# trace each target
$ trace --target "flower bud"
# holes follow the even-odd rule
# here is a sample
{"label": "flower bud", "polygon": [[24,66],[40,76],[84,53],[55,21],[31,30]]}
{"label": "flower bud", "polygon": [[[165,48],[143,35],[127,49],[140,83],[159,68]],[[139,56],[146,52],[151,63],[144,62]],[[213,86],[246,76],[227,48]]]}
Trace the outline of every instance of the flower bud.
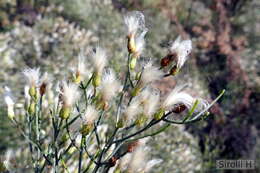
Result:
{"label": "flower bud", "polygon": [[124,126],[124,122],[123,119],[119,119],[119,120],[116,125],[117,128],[122,128]]}
{"label": "flower bud", "polygon": [[36,105],[34,101],[32,101],[29,106],[29,107],[28,111],[30,115],[33,115],[35,113],[35,109]]}
{"label": "flower bud", "polygon": [[89,124],[84,124],[81,129],[80,131],[83,136],[89,135],[88,134],[91,130],[93,126],[93,124],[87,123]]}
{"label": "flower bud", "polygon": [[30,87],[29,91],[29,95],[33,98],[36,99],[37,97],[37,91],[35,86],[31,86],[33,87]]}
{"label": "flower bud", "polygon": [[93,86],[96,87],[100,85],[101,83],[101,76],[99,74],[95,73],[92,81]]}
{"label": "flower bud", "polygon": [[68,141],[69,137],[69,135],[67,133],[65,134],[61,137],[61,141],[60,141],[59,145],[63,145]]}
{"label": "flower bud", "polygon": [[139,80],[141,76],[141,72],[138,72],[135,76],[135,80]]}
{"label": "flower bud", "polygon": [[132,90],[131,94],[133,97],[138,95],[140,92],[141,88],[137,86]]}
{"label": "flower bud", "polygon": [[165,110],[161,108],[161,110],[160,108],[158,112],[154,114],[154,118],[157,120],[161,119],[163,116],[165,112]]}
{"label": "flower bud", "polygon": [[60,118],[64,119],[68,119],[70,115],[71,110],[69,109],[71,108],[63,106],[62,109],[61,109],[59,114]]}
{"label": "flower bud", "polygon": [[147,118],[143,113],[142,115],[138,117],[138,118],[135,122],[136,125],[139,126],[143,125],[147,120]]}
{"label": "flower bud", "polygon": [[81,76],[79,72],[80,71],[77,71],[75,77],[74,76],[73,82],[76,82],[74,83],[79,84],[81,81]]}
{"label": "flower bud", "polygon": [[121,173],[121,172],[120,168],[117,167],[114,172],[115,173]]}
{"label": "flower bud", "polygon": [[137,58],[133,57],[132,59],[131,57],[130,64],[129,65],[131,70],[134,70],[135,67],[137,62]]}
{"label": "flower bud", "polygon": [[110,105],[106,102],[101,100],[99,101],[98,101],[96,105],[97,109],[102,110],[108,110],[109,106]]}
{"label": "flower bud", "polygon": [[179,70],[176,65],[172,67],[170,71],[171,76],[172,75],[176,75],[179,71]]}
{"label": "flower bud", "polygon": [[68,152],[68,154],[73,154],[76,150],[77,152],[77,148],[74,146],[70,148]]}

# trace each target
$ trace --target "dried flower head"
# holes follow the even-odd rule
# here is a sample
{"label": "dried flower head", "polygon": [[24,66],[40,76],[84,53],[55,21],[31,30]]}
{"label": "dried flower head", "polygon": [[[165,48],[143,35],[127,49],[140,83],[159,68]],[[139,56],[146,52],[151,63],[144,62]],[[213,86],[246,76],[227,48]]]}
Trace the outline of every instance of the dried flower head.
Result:
{"label": "dried flower head", "polygon": [[106,52],[103,48],[99,47],[96,47],[95,50],[92,51],[90,58],[92,64],[94,68],[95,73],[102,74],[102,72],[107,63],[107,56]]}
{"label": "dried flower head", "polygon": [[85,61],[86,57],[84,56],[82,52],[78,55],[78,60],[77,67],[72,69],[73,76],[75,84],[76,83],[80,83],[83,79],[87,73],[86,70]]}
{"label": "dried flower head", "polygon": [[143,103],[143,114],[144,114],[150,118],[151,118],[154,113],[158,110],[160,97],[159,93],[156,92],[152,90],[150,90],[150,93],[148,99],[144,102]]}
{"label": "dried flower head", "polygon": [[141,12],[137,11],[134,11],[130,12],[126,15],[124,17],[124,22],[126,26],[127,30],[128,36],[135,35],[138,29],[139,29],[143,30],[141,29],[145,28],[145,20],[144,16]]}
{"label": "dried flower head", "polygon": [[30,104],[29,103],[31,99],[30,94],[29,96],[29,91],[30,87],[27,85],[25,85],[24,88],[24,95],[26,102],[26,104]]}
{"label": "dried flower head", "polygon": [[193,106],[196,100],[200,101],[199,102],[195,110],[195,112],[197,112],[207,107],[208,104],[207,101],[204,100],[199,98],[195,98],[190,95],[187,93],[183,91],[180,90],[182,90],[184,86],[178,86],[173,89],[173,90],[166,98],[162,103],[161,106],[164,109],[168,109],[169,107],[178,105],[178,106],[183,104],[184,105],[189,109]]}
{"label": "dried flower head", "polygon": [[158,67],[152,66],[152,63],[150,62],[148,62],[144,67],[143,71],[141,76],[140,83],[142,86],[146,85],[154,81],[161,79],[163,77],[163,73]]}
{"label": "dried flower head", "polygon": [[45,94],[47,88],[49,83],[51,82],[51,79],[48,73],[46,71],[41,79],[40,90],[40,94],[41,96]]}
{"label": "dried flower head", "polygon": [[139,99],[134,99],[126,109],[125,108],[124,114],[124,118],[127,122],[134,121],[136,119],[137,115],[141,113],[142,111],[140,107],[140,103],[141,104]]}
{"label": "dried flower head", "polygon": [[144,171],[147,161],[147,156],[145,151],[145,147],[141,146],[137,148],[136,148],[134,152],[133,151],[132,156],[128,166],[128,171],[132,173]]}
{"label": "dried flower head", "polygon": [[91,124],[95,121],[98,116],[98,112],[95,108],[94,106],[90,105],[89,104],[84,114],[83,119],[83,124]]}
{"label": "dried flower head", "polygon": [[61,96],[63,103],[64,106],[66,107],[70,107],[78,100],[79,96],[78,86],[72,83],[68,83],[64,81],[63,80],[62,87]]}
{"label": "dried flower head", "polygon": [[31,87],[35,87],[39,84],[40,72],[40,68],[28,68],[24,70],[23,73],[26,78],[26,80],[29,86]]}
{"label": "dried flower head", "polygon": [[190,53],[192,49],[192,44],[191,40],[181,40],[181,39],[180,35],[172,44],[170,48],[170,53],[172,54],[176,54],[177,56],[177,68],[180,69],[184,64],[188,57],[188,56]]}
{"label": "dried flower head", "polygon": [[135,38],[135,49],[133,53],[134,53],[134,58],[138,58],[141,54],[143,51],[145,47],[145,40],[144,38],[146,34],[148,31],[146,28],[142,33]]}
{"label": "dried flower head", "polygon": [[108,101],[112,99],[119,91],[121,87],[119,82],[116,78],[114,71],[112,69],[108,69],[104,75],[101,83],[100,90],[102,96],[102,100],[104,101]]}

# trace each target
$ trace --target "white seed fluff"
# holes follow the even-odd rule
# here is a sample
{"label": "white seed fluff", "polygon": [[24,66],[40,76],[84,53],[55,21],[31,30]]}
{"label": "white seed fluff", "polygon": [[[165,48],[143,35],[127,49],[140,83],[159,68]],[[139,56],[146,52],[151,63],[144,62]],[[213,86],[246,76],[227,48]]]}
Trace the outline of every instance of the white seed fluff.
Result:
{"label": "white seed fluff", "polygon": [[29,86],[32,87],[32,86],[36,87],[39,83],[40,73],[40,68],[28,68],[24,70],[23,73]]}

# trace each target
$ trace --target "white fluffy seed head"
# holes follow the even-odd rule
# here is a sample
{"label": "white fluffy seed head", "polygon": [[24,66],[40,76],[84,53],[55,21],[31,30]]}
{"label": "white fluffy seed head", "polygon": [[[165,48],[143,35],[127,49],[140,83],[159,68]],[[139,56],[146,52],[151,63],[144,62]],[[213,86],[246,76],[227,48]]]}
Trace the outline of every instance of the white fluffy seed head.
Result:
{"label": "white fluffy seed head", "polygon": [[102,81],[100,89],[101,94],[104,101],[108,101],[112,99],[119,91],[121,87],[120,84],[120,83],[116,78],[116,76],[113,70],[112,69],[108,69],[104,75],[102,79]]}
{"label": "white fluffy seed head", "polygon": [[139,100],[141,104],[145,104],[143,103],[147,102],[147,100],[148,100],[152,90],[150,87],[145,87],[147,88],[144,88],[136,98],[137,99]]}
{"label": "white fluffy seed head", "polygon": [[158,67],[152,66],[152,63],[150,62],[148,62],[144,67],[141,77],[140,81],[142,85],[145,85],[157,80],[161,79],[163,77],[163,73]]}
{"label": "white fluffy seed head", "polygon": [[78,100],[80,95],[79,96],[78,86],[72,83],[68,83],[64,81],[63,81],[62,85],[62,89],[61,93],[62,95],[62,99],[64,106],[69,107],[70,107]]}
{"label": "white fluffy seed head", "polygon": [[128,35],[128,36],[131,35],[135,35],[138,29],[144,30],[142,29],[145,28],[145,20],[144,16],[141,12],[137,11],[133,11],[128,13],[124,16],[124,23],[125,23]]}
{"label": "white fluffy seed head", "polygon": [[50,77],[49,73],[45,72],[42,77],[41,79],[41,83],[49,84],[52,80],[51,75]]}
{"label": "white fluffy seed head", "polygon": [[191,108],[194,102],[194,98],[188,94],[184,92],[180,92],[178,93],[172,92],[172,94],[171,92],[163,103],[163,107],[166,108],[170,108],[168,107],[173,106],[179,104],[184,104],[188,109]]}
{"label": "white fluffy seed head", "polygon": [[26,102],[29,103],[31,98],[30,94],[29,96],[29,91],[30,87],[27,85],[25,85],[24,88],[24,94]]}
{"label": "white fluffy seed head", "polygon": [[78,55],[78,61],[77,68],[76,72],[79,73],[79,74],[84,76],[86,74],[86,70],[85,61],[86,57],[84,56],[82,52]]}
{"label": "white fluffy seed head", "polygon": [[125,109],[124,114],[125,119],[127,122],[134,121],[138,115],[142,112],[140,105],[140,101],[137,99],[133,99],[133,100],[129,106]]}
{"label": "white fluffy seed head", "polygon": [[183,88],[183,86],[178,86],[174,88],[174,89],[166,98],[162,103],[161,106],[162,108],[166,109],[172,106],[180,104],[184,104],[190,110],[195,103],[197,99],[199,101],[197,106],[195,110],[195,112],[198,112],[202,110],[207,107],[208,104],[207,101],[204,100],[200,98],[195,98],[190,95],[187,93],[183,91],[181,91]]}
{"label": "white fluffy seed head", "polygon": [[136,148],[132,155],[131,159],[129,163],[128,171],[132,173],[144,171],[147,161],[146,150],[145,152],[145,147],[141,146],[138,146],[140,147]]}
{"label": "white fluffy seed head", "polygon": [[180,35],[172,44],[170,48],[170,52],[172,53],[176,53],[177,55],[177,68],[181,68],[184,64],[188,57],[188,56],[190,53],[192,49],[192,44],[191,40],[181,40],[181,39]]}
{"label": "white fluffy seed head", "polygon": [[15,105],[14,104],[14,101],[13,96],[9,87],[5,86],[4,89],[4,98],[5,102],[8,107],[11,106]]}
{"label": "white fluffy seed head", "polygon": [[103,70],[107,63],[107,56],[106,51],[102,48],[100,47],[96,47],[95,51],[92,51],[91,56],[90,54],[90,59],[92,64],[94,68],[94,71],[99,74],[101,74]]}
{"label": "white fluffy seed head", "polygon": [[151,91],[149,96],[146,102],[144,102],[143,107],[144,109],[143,110],[144,114],[148,116],[150,118],[152,117],[154,113],[158,110],[160,97],[159,93],[158,93]]}
{"label": "white fluffy seed head", "polygon": [[91,105],[90,104],[87,108],[83,117],[83,123],[86,124],[91,124],[96,120],[98,116],[98,112],[95,108],[95,107]]}
{"label": "white fluffy seed head", "polygon": [[135,41],[136,51],[134,56],[138,57],[139,56],[140,56],[143,51],[145,47],[145,40],[144,38],[148,30],[146,28],[141,34],[136,37]]}
{"label": "white fluffy seed head", "polygon": [[38,83],[39,85],[40,72],[40,68],[28,68],[23,71],[23,75],[25,76],[27,82],[30,87],[37,87]]}

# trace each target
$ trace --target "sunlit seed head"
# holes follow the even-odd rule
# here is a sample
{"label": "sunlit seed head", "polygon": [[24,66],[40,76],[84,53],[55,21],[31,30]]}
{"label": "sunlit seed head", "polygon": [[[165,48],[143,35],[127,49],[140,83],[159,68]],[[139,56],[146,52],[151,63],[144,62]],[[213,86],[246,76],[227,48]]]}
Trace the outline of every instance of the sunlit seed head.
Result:
{"label": "sunlit seed head", "polygon": [[24,88],[24,96],[27,103],[29,103],[31,98],[29,94],[29,89],[31,88],[27,85],[25,85]]}
{"label": "sunlit seed head", "polygon": [[183,86],[177,86],[166,98],[163,102],[162,101],[161,107],[165,109],[170,108],[170,107],[182,104],[186,106],[190,110],[195,103],[197,99],[199,101],[197,106],[195,110],[195,112],[198,112],[202,110],[207,107],[208,104],[207,101],[204,100],[200,98],[196,98],[187,93],[183,91],[181,91],[183,88]]}
{"label": "sunlit seed head", "polygon": [[92,64],[94,68],[95,73],[101,74],[103,70],[107,63],[107,56],[106,52],[103,48],[99,47],[98,47],[94,50],[93,50],[90,56],[90,59]]}
{"label": "sunlit seed head", "polygon": [[94,106],[90,105],[89,105],[86,110],[83,117],[83,124],[91,124],[95,121],[98,116],[98,111],[96,110]]}
{"label": "sunlit seed head", "polygon": [[191,40],[181,40],[181,39],[180,35],[172,44],[170,48],[170,52],[172,53],[176,53],[177,57],[177,63],[176,63],[178,68],[181,68],[184,64],[188,57],[188,56],[190,53],[192,49],[192,44]]}
{"label": "sunlit seed head", "polygon": [[122,157],[119,161],[119,167],[121,171],[125,171],[126,170],[129,163],[131,159],[132,154],[128,153]]}
{"label": "sunlit seed head", "polygon": [[137,11],[133,11],[131,12],[130,12],[124,16],[124,21],[127,31],[128,36],[134,36],[136,33],[138,29],[144,30],[142,29],[145,28],[145,20],[144,16],[141,12]]}
{"label": "sunlit seed head", "polygon": [[148,116],[148,118],[151,118],[156,111],[158,110],[160,97],[159,93],[158,93],[151,91],[149,96],[146,102],[144,102],[144,106],[143,104],[144,109],[143,111],[146,116]]}
{"label": "sunlit seed head", "polygon": [[112,69],[108,69],[104,75],[101,84],[100,89],[103,101],[108,101],[112,99],[119,91],[121,87],[119,82],[116,78],[116,76],[113,70]]}
{"label": "sunlit seed head", "polygon": [[73,81],[78,84],[88,75],[88,71],[86,67],[85,61],[86,57],[84,55],[82,51],[78,56],[77,58],[78,58],[77,66],[72,68],[71,71],[72,71]]}
{"label": "sunlit seed head", "polygon": [[194,98],[188,94],[184,92],[180,91],[185,87],[183,86],[176,86],[170,93],[163,102],[162,101],[161,107],[166,109],[177,104],[183,104],[188,108],[190,108],[191,107],[194,100]]}
{"label": "sunlit seed head", "polygon": [[135,44],[135,48],[136,48],[133,56],[136,58],[138,58],[142,53],[145,47],[145,40],[144,38],[148,30],[146,28],[141,34],[136,37]]}
{"label": "sunlit seed head", "polygon": [[24,70],[23,73],[26,79],[27,83],[30,87],[37,87],[39,83],[40,73],[40,68],[28,68]]}
{"label": "sunlit seed head", "polygon": [[144,171],[147,161],[147,157],[145,149],[143,146],[139,146],[141,147],[136,148],[132,155],[131,159],[129,163],[128,171],[131,172],[131,173]]}
{"label": "sunlit seed head", "polygon": [[124,114],[124,118],[127,122],[134,121],[136,119],[137,115],[139,115],[142,111],[141,107],[140,106],[140,101],[138,99],[134,99],[126,109],[125,108]]}
{"label": "sunlit seed head", "polygon": [[64,80],[62,84],[62,89],[61,94],[62,100],[65,107],[70,107],[78,100],[79,96],[78,86],[74,84],[65,82]]}
{"label": "sunlit seed head", "polygon": [[140,80],[142,85],[145,85],[160,79],[163,77],[163,73],[158,67],[152,66],[152,63],[150,62],[148,62],[144,67],[141,77],[141,79]]}
{"label": "sunlit seed head", "polygon": [[139,100],[141,104],[145,104],[149,99],[150,93],[151,95],[152,89],[149,87],[147,87],[143,89],[137,97],[138,98],[135,98]]}

